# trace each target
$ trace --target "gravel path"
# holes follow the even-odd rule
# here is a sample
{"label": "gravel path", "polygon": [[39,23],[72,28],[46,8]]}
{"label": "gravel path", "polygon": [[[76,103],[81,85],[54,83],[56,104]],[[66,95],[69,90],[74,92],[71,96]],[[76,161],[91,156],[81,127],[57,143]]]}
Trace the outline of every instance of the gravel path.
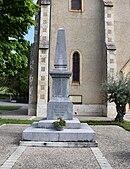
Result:
{"label": "gravel path", "polygon": [[[16,162],[13,167],[13,169],[100,169],[99,165],[95,157],[90,148],[59,148],[35,147],[28,147]],[[90,126],[93,128],[97,135],[97,139],[99,147],[100,150],[113,168],[114,169],[130,169],[130,132],[126,131],[123,129],[117,126]],[[7,124],[9,125],[0,126],[0,165],[2,165],[14,151],[18,148],[18,144],[21,139],[22,131],[28,126],[26,125],[12,125]]]}
{"label": "gravel path", "polygon": [[100,168],[90,148],[47,148],[41,147],[43,148],[34,147],[36,148],[27,148],[27,150],[26,150],[15,164],[13,168],[14,169],[36,169],[36,168],[39,169],[100,169]]}
{"label": "gravel path", "polygon": [[21,134],[23,130],[27,125],[5,125],[1,127],[0,128],[0,166],[4,163],[9,156],[17,149],[19,142],[20,139],[21,141]]}
{"label": "gravel path", "polygon": [[99,148],[102,152],[113,168],[114,169],[130,169],[130,132],[127,131],[120,127],[116,126],[92,126],[97,135],[97,139],[99,147]]}
{"label": "gravel path", "polygon": [[20,120],[30,119],[31,116],[28,116],[28,104],[17,103],[5,102],[0,101],[0,106],[21,106],[21,108],[17,110],[8,111],[6,110],[0,110],[0,118],[5,119],[22,119]]}

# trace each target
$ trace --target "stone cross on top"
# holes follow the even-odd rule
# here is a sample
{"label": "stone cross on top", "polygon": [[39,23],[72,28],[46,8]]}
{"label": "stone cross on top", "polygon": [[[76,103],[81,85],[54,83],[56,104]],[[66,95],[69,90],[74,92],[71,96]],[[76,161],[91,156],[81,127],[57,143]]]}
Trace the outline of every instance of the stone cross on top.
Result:
{"label": "stone cross on top", "polygon": [[67,120],[72,120],[73,118],[73,105],[68,96],[69,90],[69,77],[71,76],[71,72],[69,70],[68,72],[67,63],[66,46],[65,35],[65,31],[62,27],[58,30],[57,37],[56,50],[55,54],[54,67],[55,67],[53,71],[51,72],[50,73],[51,76],[53,81],[52,86],[52,97],[49,102],[47,106],[47,119],[50,120],[56,119],[60,117]]}

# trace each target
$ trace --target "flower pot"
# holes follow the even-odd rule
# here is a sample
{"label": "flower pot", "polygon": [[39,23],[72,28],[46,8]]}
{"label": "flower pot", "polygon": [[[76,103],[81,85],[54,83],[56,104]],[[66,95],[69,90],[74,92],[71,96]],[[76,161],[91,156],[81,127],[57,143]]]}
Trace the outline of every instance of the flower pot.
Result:
{"label": "flower pot", "polygon": [[64,127],[62,126],[60,127],[55,127],[55,129],[59,131],[63,131],[64,129]]}

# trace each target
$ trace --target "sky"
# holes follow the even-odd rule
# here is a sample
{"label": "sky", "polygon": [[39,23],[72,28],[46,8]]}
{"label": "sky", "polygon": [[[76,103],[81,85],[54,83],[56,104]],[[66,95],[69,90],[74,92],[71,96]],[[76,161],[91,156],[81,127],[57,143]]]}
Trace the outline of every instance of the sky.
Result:
{"label": "sky", "polygon": [[33,43],[34,41],[34,26],[31,26],[31,27],[28,32],[28,33],[25,37],[26,40],[30,41],[30,43]]}
{"label": "sky", "polygon": [[[25,37],[26,40],[30,41],[30,43],[33,43],[34,41],[34,26],[31,26],[31,27],[28,32],[28,33]],[[34,0],[32,1],[36,3],[37,0]]]}

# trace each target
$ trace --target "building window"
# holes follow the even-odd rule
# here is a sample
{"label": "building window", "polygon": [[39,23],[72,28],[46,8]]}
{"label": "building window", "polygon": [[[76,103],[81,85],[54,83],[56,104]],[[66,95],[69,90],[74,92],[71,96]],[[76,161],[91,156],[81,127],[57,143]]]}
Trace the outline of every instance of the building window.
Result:
{"label": "building window", "polygon": [[72,82],[76,83],[80,83],[80,56],[78,52],[74,52],[73,57],[73,65],[72,70],[73,74],[72,78]]}
{"label": "building window", "polygon": [[71,10],[81,10],[82,8],[82,0],[71,0]]}

